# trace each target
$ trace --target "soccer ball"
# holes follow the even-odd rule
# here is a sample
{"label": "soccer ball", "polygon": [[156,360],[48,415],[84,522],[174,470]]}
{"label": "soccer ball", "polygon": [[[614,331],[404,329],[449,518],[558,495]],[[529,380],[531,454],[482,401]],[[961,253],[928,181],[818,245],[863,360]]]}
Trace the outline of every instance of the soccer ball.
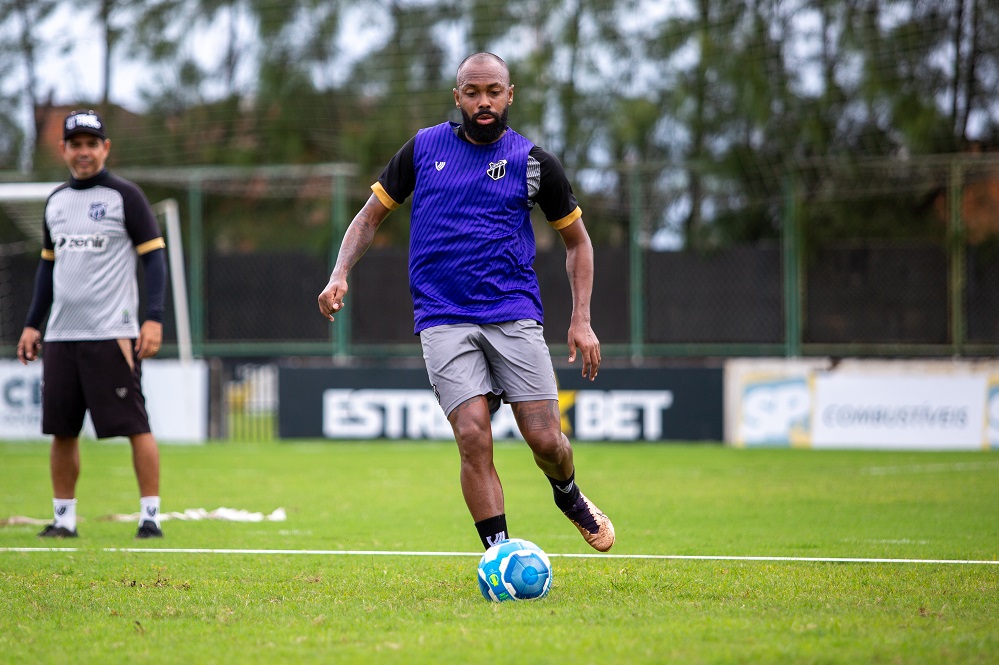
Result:
{"label": "soccer ball", "polygon": [[542,549],[530,541],[515,538],[504,540],[488,549],[483,555],[478,566],[478,579],[480,591],[485,599],[497,602],[541,598],[548,593],[552,580],[552,571],[549,559]]}

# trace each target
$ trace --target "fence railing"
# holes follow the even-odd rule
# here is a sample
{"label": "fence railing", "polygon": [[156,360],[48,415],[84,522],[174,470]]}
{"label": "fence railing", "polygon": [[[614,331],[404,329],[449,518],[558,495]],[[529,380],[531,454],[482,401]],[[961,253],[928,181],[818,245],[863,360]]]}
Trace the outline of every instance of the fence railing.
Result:
{"label": "fence railing", "polygon": [[[758,197],[690,231],[680,249],[661,250],[656,238],[684,207],[685,181],[650,167],[625,167],[614,173],[626,195],[615,213],[604,196],[583,200],[585,218],[595,240],[596,272],[592,317],[606,357],[624,361],[697,356],[989,356],[999,347],[999,159],[987,155],[899,161],[801,164],[760,187]],[[170,196],[180,202],[193,355],[226,358],[316,357],[344,363],[367,359],[418,358],[420,351],[412,330],[412,308],[407,282],[406,213],[394,213],[383,227],[393,243],[373,247],[353,271],[349,303],[332,325],[318,314],[316,297],[325,284],[350,212],[367,194],[344,165],[125,172],[145,187],[153,201]],[[0,220],[0,350],[12,357],[32,292],[39,246],[8,216]],[[539,250],[536,265],[546,312],[546,334],[560,356],[572,306],[562,246],[543,222],[537,224]],[[178,353],[176,317],[167,305],[164,355]],[[706,201],[729,205],[731,195],[720,186],[701,188]],[[751,226],[753,216],[763,219],[765,229],[749,239],[737,226]],[[703,231],[712,224],[728,233]]]}

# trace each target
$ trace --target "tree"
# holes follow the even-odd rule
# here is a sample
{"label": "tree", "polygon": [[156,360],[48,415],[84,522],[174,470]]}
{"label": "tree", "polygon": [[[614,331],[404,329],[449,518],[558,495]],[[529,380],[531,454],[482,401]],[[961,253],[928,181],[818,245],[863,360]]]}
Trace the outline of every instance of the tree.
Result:
{"label": "tree", "polygon": [[[15,98],[24,99],[28,111],[33,119],[33,125],[26,131],[19,132],[23,138],[19,141],[15,138],[7,144],[7,149],[11,150],[20,144],[19,168],[26,172],[31,170],[35,139],[39,136],[50,119],[53,93],[52,89],[42,90],[37,73],[40,61],[56,44],[46,44],[40,39],[38,31],[43,22],[51,15],[57,5],[57,0],[0,0],[0,33],[13,35],[9,42],[5,38],[0,49],[0,56],[6,64],[0,66],[0,73],[15,79],[20,78],[21,83],[9,84]],[[16,108],[17,104],[6,100],[5,105],[9,108]]]}
{"label": "tree", "polygon": [[971,140],[969,136],[969,126],[973,120],[981,124],[980,135],[999,138],[999,110],[996,105],[996,94],[999,90],[999,13],[994,2],[990,3],[985,0],[959,0],[954,7],[954,13],[950,21],[952,38],[953,64],[950,89],[950,118],[956,137],[961,145],[967,145]]}
{"label": "tree", "polygon": [[[576,186],[594,235],[608,241],[623,234],[634,191],[625,176],[641,165],[649,228],[680,224],[689,247],[771,238],[779,231],[786,183],[792,177],[807,197],[830,187],[862,187],[841,165],[865,158],[952,153],[975,141],[999,141],[999,4],[991,0],[696,0],[664,6],[658,0],[511,0],[505,3],[445,0],[84,0],[105,43],[103,107],[114,109],[114,65],[124,53],[148,65],[142,117],[127,120],[148,126],[114,152],[118,164],[171,165],[356,162],[365,184],[418,128],[456,117],[450,98],[457,57],[485,49],[506,58],[517,90],[512,126],[561,158]],[[37,111],[37,127],[0,132],[0,160],[8,162],[43,124],[52,91],[39,89],[38,62],[69,44],[42,44],[37,37],[58,1],[0,0],[0,111],[0,121],[13,126],[21,99]],[[834,227],[862,223],[846,201]],[[891,210],[897,203],[873,205],[866,199],[856,210]],[[198,47],[208,40],[216,49],[207,53]]]}
{"label": "tree", "polygon": [[[129,42],[129,52],[134,56],[147,59],[158,76],[152,77],[145,89],[148,100],[156,106],[172,106],[178,108],[221,98],[234,99],[253,91],[242,87],[238,75],[244,60],[249,60],[255,41],[254,36],[240,34],[243,27],[256,28],[257,17],[249,0],[153,0],[149,2],[130,0],[142,8]],[[213,45],[220,48],[221,56],[213,63],[201,64],[194,56],[194,41],[200,33],[210,32]]]}

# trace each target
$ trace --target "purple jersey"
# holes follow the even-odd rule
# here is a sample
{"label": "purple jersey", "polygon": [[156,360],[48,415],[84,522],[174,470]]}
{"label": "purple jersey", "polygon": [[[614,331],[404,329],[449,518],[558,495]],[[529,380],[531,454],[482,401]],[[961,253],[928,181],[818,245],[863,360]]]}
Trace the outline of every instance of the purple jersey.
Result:
{"label": "purple jersey", "polygon": [[[543,323],[543,311],[535,269],[535,239],[530,214],[537,199],[554,228],[563,228],[581,215],[559,164],[530,141],[509,128],[500,140],[488,145],[475,145],[457,136],[453,122],[420,130],[414,139],[399,152],[373,189],[391,209],[413,192],[409,264],[411,293],[413,297],[416,333],[433,326],[458,323],[489,324],[528,318]],[[539,195],[545,189],[548,198]]]}

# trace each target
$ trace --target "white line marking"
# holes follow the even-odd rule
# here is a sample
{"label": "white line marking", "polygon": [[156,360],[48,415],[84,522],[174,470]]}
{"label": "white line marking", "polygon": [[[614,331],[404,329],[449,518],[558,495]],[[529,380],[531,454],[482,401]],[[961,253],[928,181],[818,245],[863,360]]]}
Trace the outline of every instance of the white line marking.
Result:
{"label": "white line marking", "polygon": [[[973,560],[890,558],[818,557],[766,556],[622,554],[557,554],[548,553],[549,558],[583,558],[606,559],[723,561],[753,561],[827,563],[864,563],[974,565],[999,565],[999,560]],[[482,557],[481,552],[387,551],[354,550],[217,549],[206,548],[102,548],[98,550],[89,550],[113,553],[211,554],[272,555],[368,556],[441,557]],[[0,552],[80,552],[88,550],[77,548],[12,547],[0,548]]]}
{"label": "white line marking", "polygon": [[967,462],[961,463],[920,464],[896,466],[871,467],[861,469],[861,475],[893,475],[897,474],[938,473],[961,471],[979,471],[995,469],[999,469],[999,462]]}

